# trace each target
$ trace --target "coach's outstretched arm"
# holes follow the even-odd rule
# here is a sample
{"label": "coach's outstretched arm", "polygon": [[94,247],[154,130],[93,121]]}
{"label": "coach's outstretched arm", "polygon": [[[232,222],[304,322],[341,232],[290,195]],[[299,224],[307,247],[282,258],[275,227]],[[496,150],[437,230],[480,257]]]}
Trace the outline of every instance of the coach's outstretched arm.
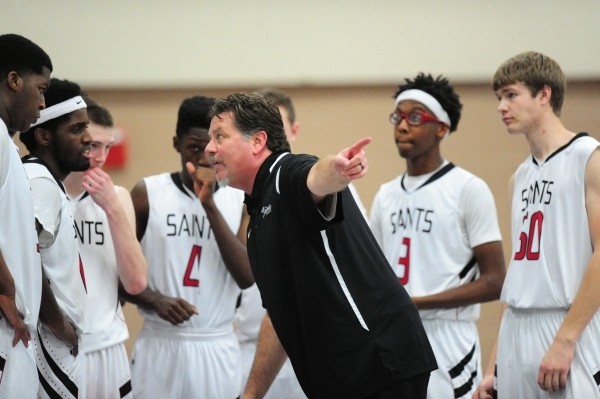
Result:
{"label": "coach's outstretched arm", "polygon": [[241,399],[262,399],[265,395],[285,362],[287,355],[281,344],[272,324],[269,314],[267,313],[263,319],[259,333],[256,353],[249,377]]}
{"label": "coach's outstretched arm", "polygon": [[369,137],[360,140],[352,146],[340,151],[336,156],[330,155],[319,160],[310,170],[307,180],[307,185],[312,194],[313,199],[316,204],[320,203],[326,196],[341,191],[347,187],[352,180],[360,179],[366,175],[368,170],[366,155],[363,148],[373,140]]}

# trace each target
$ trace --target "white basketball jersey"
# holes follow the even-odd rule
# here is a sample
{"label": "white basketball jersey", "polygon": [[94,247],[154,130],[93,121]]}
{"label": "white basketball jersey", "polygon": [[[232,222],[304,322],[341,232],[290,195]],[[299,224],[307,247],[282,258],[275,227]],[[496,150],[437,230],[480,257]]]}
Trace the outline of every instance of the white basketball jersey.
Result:
{"label": "white basketball jersey", "polygon": [[24,317],[24,322],[30,331],[35,331],[38,321],[41,296],[41,265],[30,186],[18,153],[17,147],[9,136],[5,123],[0,118],[0,150],[9,161],[5,179],[0,189],[0,249],[13,278],[16,291],[16,302],[17,308]]}
{"label": "white basketball jersey", "polygon": [[86,317],[86,330],[89,334],[82,335],[82,348],[86,353],[107,348],[123,342],[128,339],[128,332],[126,324],[118,297],[118,284],[119,280],[113,243],[106,215],[102,208],[95,203],[86,190],[78,196],[70,201],[72,209],[82,262],[85,266],[88,306],[93,312],[93,317]]}
{"label": "white basketball jersey", "polygon": [[[474,237],[469,237],[462,232],[459,216],[459,204],[462,190],[469,181],[478,177],[450,163],[440,169],[420,186],[411,192],[405,190],[403,183],[404,174],[382,185],[374,199],[371,215],[371,227],[386,257],[410,296],[424,296],[446,291],[471,282],[479,276],[479,269],[470,244]],[[419,310],[422,319],[475,320],[479,317],[479,304],[450,309]],[[500,239],[499,231],[490,235]]]}
{"label": "white basketball jersey", "polygon": [[[143,251],[148,263],[148,287],[168,296],[183,298],[197,308],[199,315],[195,315],[179,326],[199,329],[212,328],[219,328],[232,323],[237,299],[241,291],[225,266],[205,212],[197,196],[182,184],[177,174],[165,173],[145,178],[149,207],[148,223],[141,244]],[[244,195],[242,191],[228,187],[218,189],[214,194],[214,201],[233,233],[237,234],[241,221]],[[171,326],[170,323],[162,319],[154,312],[138,307],[139,311],[146,319]]]}
{"label": "white basketball jersey", "polygon": [[593,251],[590,235],[585,200],[585,169],[590,156],[600,143],[586,134],[578,134],[570,142],[553,153],[544,162],[539,163],[531,156],[519,166],[514,177],[514,192],[512,200],[512,256],[500,299],[511,306],[519,308],[569,308],[577,293]]}
{"label": "white basketball jersey", "polygon": [[[54,183],[57,194],[61,198],[60,220],[52,242],[48,244],[41,244],[41,262],[57,302],[66,317],[73,322],[79,332],[85,332],[84,320],[87,304],[85,281],[85,276],[79,252],[77,236],[74,230],[74,224],[69,202],[66,196],[64,187],[61,182],[54,178],[48,169],[36,158],[24,161],[24,168],[30,181],[37,179],[46,179]],[[36,204],[34,195],[34,208],[42,209],[48,204],[42,203]]]}

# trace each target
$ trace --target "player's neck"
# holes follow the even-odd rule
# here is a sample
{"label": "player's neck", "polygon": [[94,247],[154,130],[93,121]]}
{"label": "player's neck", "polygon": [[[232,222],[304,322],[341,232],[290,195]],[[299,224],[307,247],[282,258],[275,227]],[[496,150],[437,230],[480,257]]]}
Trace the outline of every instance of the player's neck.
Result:
{"label": "player's neck", "polygon": [[438,169],[442,164],[444,160],[438,150],[436,152],[422,156],[410,159],[406,159],[406,163],[407,167],[406,172],[409,176],[418,176],[430,173]]}
{"label": "player's neck", "polygon": [[79,196],[84,190],[82,186],[83,176],[83,172],[71,172],[64,180],[63,182],[65,186],[68,195],[72,198]]}
{"label": "player's neck", "polygon": [[562,123],[558,117],[556,116],[548,118],[533,129],[525,133],[525,136],[529,144],[532,155],[539,161],[544,161],[547,157],[566,144],[573,138],[575,134],[564,127]]}

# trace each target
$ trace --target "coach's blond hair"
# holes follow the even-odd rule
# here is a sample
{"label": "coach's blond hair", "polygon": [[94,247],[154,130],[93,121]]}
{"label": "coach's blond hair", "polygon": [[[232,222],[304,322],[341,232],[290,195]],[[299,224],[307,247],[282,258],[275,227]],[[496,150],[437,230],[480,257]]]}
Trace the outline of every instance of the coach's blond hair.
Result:
{"label": "coach's blond hair", "polygon": [[492,87],[494,91],[511,84],[520,83],[524,84],[529,90],[532,96],[536,96],[545,86],[549,86],[552,92],[550,102],[554,113],[558,116],[560,116],[566,90],[566,79],[564,74],[558,63],[549,57],[537,52],[530,51],[521,53],[505,61],[497,70],[492,80]]}

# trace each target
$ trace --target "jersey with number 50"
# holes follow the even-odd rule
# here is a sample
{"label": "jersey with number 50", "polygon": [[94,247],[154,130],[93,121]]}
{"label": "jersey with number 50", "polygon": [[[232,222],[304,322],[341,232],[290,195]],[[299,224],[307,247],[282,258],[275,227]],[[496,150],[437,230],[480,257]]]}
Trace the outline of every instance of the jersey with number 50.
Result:
{"label": "jersey with number 50", "polygon": [[[479,270],[472,248],[480,244],[501,240],[492,194],[484,182],[469,172],[450,163],[446,163],[421,184],[412,190],[406,189],[404,184],[405,174],[382,185],[375,197],[371,212],[371,225],[374,235],[399,279],[411,297],[430,295],[449,290],[471,282],[479,276]],[[479,304],[462,307],[447,309],[419,310],[423,319],[438,319],[471,321],[479,318]],[[468,206],[469,200],[478,206]]]}
{"label": "jersey with number 50", "polygon": [[567,144],[548,156],[544,162],[538,162],[532,155],[520,165],[514,176],[514,192],[512,200],[512,256],[500,299],[511,306],[521,308],[543,308],[548,309],[569,308],[578,290],[593,251],[590,235],[585,200],[585,169],[590,156],[600,143],[584,133],[580,133]]}
{"label": "jersey with number 50", "polygon": [[[241,291],[226,268],[206,214],[198,198],[182,184],[178,174],[163,174],[144,178],[148,195],[149,209],[148,223],[142,240],[141,246],[148,263],[148,287],[168,296],[182,298],[197,308],[200,313],[179,326],[200,329],[222,327],[233,321],[237,297]],[[241,222],[244,195],[242,191],[231,188],[220,188],[214,194],[214,201],[233,233],[237,235]],[[155,312],[139,308],[140,313],[149,320],[169,325],[170,323],[160,318]]]}

